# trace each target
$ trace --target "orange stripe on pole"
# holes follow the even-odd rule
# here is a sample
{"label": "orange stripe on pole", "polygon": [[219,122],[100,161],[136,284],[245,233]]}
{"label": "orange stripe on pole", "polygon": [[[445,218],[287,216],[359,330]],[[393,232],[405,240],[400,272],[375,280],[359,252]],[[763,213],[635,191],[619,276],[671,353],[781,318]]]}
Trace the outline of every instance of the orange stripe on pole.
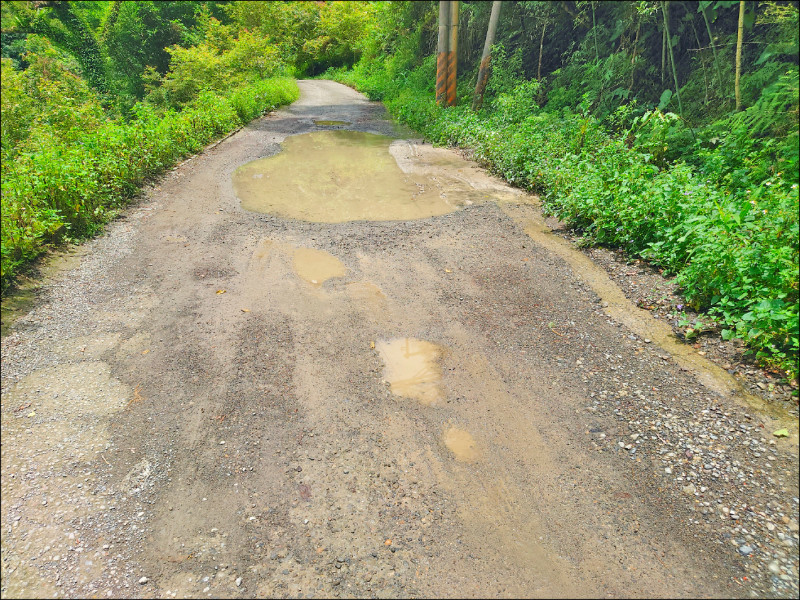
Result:
{"label": "orange stripe on pole", "polygon": [[447,97],[448,64],[446,52],[442,52],[437,55],[437,67],[436,90],[436,100],[437,104],[441,105],[446,103]]}
{"label": "orange stripe on pole", "polygon": [[451,0],[450,5],[450,30],[448,54],[447,98],[447,105],[453,107],[456,103],[457,59],[458,27],[459,2],[456,0]]}
{"label": "orange stripe on pole", "polygon": [[449,46],[450,14],[450,0],[440,0],[439,11],[439,30],[437,52],[436,98],[437,105],[441,106],[446,105],[447,99],[447,79],[448,65],[447,54]]}
{"label": "orange stripe on pole", "polygon": [[454,106],[456,103],[457,77],[457,65],[456,52],[449,52],[448,55],[447,90],[447,106]]}

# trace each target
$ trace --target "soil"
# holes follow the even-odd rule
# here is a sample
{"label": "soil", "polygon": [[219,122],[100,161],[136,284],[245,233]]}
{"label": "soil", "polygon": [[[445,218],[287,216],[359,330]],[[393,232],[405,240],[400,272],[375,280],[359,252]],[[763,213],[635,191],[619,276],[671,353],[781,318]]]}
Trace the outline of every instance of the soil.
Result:
{"label": "soil", "polygon": [[[536,198],[509,187],[449,150],[431,148],[389,121],[382,106],[332,81],[301,81],[301,101],[258,120],[170,172],[61,271],[46,276],[35,299],[2,340],[2,597],[797,597],[798,587],[798,442],[796,404],[776,385],[773,398],[748,394],[736,377],[693,348],[668,337],[653,316],[621,293],[633,280],[607,250],[588,251],[612,276],[547,228]],[[391,154],[406,177],[425,176],[454,209],[411,220],[314,221],[244,210],[232,184],[237,168],[280,152],[284,138],[333,128],[392,137]],[[637,290],[656,289],[659,281],[637,264]]]}

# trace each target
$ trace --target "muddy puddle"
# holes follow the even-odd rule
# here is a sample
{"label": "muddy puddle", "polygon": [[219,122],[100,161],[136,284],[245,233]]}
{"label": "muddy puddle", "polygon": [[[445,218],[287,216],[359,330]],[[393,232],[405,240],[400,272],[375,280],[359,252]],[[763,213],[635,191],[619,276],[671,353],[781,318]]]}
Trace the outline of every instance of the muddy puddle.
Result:
{"label": "muddy puddle", "polygon": [[234,189],[243,209],[306,221],[332,223],[363,220],[375,221],[414,220],[447,214],[473,203],[522,198],[520,193],[490,180],[470,163],[449,151],[431,148],[418,150],[424,146],[369,133],[343,130],[327,130],[287,137],[279,154],[245,164],[233,174]]}
{"label": "muddy puddle", "polygon": [[328,279],[345,276],[346,268],[340,260],[334,256],[326,252],[310,248],[296,248],[293,253],[293,267],[297,275],[304,280],[313,285],[319,287]]}
{"label": "muddy puddle", "polygon": [[465,462],[473,462],[478,458],[479,454],[475,440],[469,432],[455,427],[451,427],[445,431],[443,438],[445,445],[453,454],[457,460]]}
{"label": "muddy puddle", "polygon": [[552,234],[550,229],[540,218],[534,218],[517,208],[505,206],[501,209],[520,226],[529,237],[566,261],[580,278],[585,281],[604,302],[604,312],[642,338],[650,340],[669,354],[679,366],[693,373],[698,380],[711,390],[738,400],[742,405],[757,411],[764,418],[768,420],[773,429],[788,427],[792,434],[791,439],[794,444],[798,443],[797,421],[785,414],[784,408],[774,406],[750,393],[733,377],[718,365],[700,355],[690,346],[678,340],[669,325],[655,319],[647,311],[635,306],[609,277],[604,270],[562,238]]}
{"label": "muddy puddle", "polygon": [[394,394],[402,397],[416,400],[426,405],[433,405],[443,398],[443,391],[441,385],[441,369],[439,362],[443,354],[443,347],[426,341],[413,338],[396,338],[391,340],[376,342],[376,348],[385,364],[384,377]]}

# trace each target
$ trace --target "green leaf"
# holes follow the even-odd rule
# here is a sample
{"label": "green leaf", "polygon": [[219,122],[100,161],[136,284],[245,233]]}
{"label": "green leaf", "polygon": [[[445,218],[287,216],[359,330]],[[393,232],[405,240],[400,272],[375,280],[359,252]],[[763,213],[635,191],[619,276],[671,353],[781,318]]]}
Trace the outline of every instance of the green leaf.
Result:
{"label": "green leaf", "polygon": [[673,93],[671,89],[667,89],[662,92],[659,102],[659,109],[663,110],[669,103],[672,97]]}

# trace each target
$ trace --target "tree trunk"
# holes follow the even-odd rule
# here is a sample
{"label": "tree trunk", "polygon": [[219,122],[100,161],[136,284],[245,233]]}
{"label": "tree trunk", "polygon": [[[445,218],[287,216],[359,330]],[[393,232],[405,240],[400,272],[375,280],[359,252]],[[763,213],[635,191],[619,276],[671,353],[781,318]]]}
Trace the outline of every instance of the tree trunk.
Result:
{"label": "tree trunk", "polygon": [[102,30],[99,39],[100,44],[105,48],[107,45],[107,41],[111,31],[115,25],[118,18],[122,3],[121,0],[114,0],[103,24]]}
{"label": "tree trunk", "polygon": [[720,91],[724,89],[723,84],[722,75],[717,55],[716,47],[714,42],[712,33],[708,19],[704,8],[701,10],[709,37],[709,42],[712,49],[714,60],[715,68],[717,72],[718,78],[718,83]]}
{"label": "tree trunk", "polygon": [[451,0],[450,5],[450,30],[448,56],[447,91],[447,106],[455,106],[457,99],[457,55],[458,33],[458,21],[459,5],[458,0]]}
{"label": "tree trunk", "polygon": [[736,111],[742,110],[741,109],[740,76],[741,76],[741,63],[743,40],[744,28],[745,0],[740,0],[739,8],[738,31],[737,38],[735,80],[734,88],[735,92],[735,107]]}
{"label": "tree trunk", "polygon": [[542,27],[542,33],[540,39],[540,43],[538,63],[537,76],[537,80],[541,81],[541,71],[543,48],[543,43],[546,29],[547,21],[545,20]]}
{"label": "tree trunk", "polygon": [[672,48],[671,37],[669,33],[668,14],[669,3],[665,0],[662,4],[662,11],[664,18],[664,31],[666,35],[668,49],[675,87],[675,91],[678,101],[680,115],[683,118],[682,105],[678,83],[677,69]]}
{"label": "tree trunk", "polygon": [[73,52],[81,65],[88,83],[103,92],[108,91],[103,55],[97,40],[92,32],[84,22],[75,13],[70,2],[64,1],[60,2],[49,2],[46,6],[51,6],[55,13],[70,33],[69,50]]}
{"label": "tree trunk", "polygon": [[595,3],[593,0],[591,3],[592,12],[593,26],[594,42],[596,53],[596,62],[599,63],[599,51],[598,47],[596,27],[595,14]]}
{"label": "tree trunk", "polygon": [[438,106],[446,105],[447,95],[448,53],[449,42],[448,37],[450,26],[450,0],[440,0],[439,7],[439,31],[437,53],[436,97],[436,102]]}
{"label": "tree trunk", "polygon": [[628,89],[629,93],[632,89],[634,84],[635,68],[635,62],[637,50],[641,27],[641,19],[639,19],[637,25],[636,36],[633,45],[633,51],[631,61],[632,68],[631,73],[631,79],[630,84]]}
{"label": "tree trunk", "polygon": [[484,46],[479,71],[473,102],[472,108],[475,112],[481,108],[484,94],[490,71],[491,53],[491,47],[494,41],[502,1],[496,0],[493,3]]}
{"label": "tree trunk", "polygon": [[667,35],[666,30],[662,30],[662,41],[661,64],[661,83],[663,87],[665,77],[666,63],[666,55]]}
{"label": "tree trunk", "polygon": [[[704,80],[705,88],[705,95],[704,104],[708,104],[709,100],[709,88],[707,72],[704,55],[698,33],[694,25],[693,16],[690,22],[690,24],[695,37],[698,48],[698,52],[700,52],[700,56],[701,64],[703,71]],[[692,14],[687,11],[687,14]]]}

